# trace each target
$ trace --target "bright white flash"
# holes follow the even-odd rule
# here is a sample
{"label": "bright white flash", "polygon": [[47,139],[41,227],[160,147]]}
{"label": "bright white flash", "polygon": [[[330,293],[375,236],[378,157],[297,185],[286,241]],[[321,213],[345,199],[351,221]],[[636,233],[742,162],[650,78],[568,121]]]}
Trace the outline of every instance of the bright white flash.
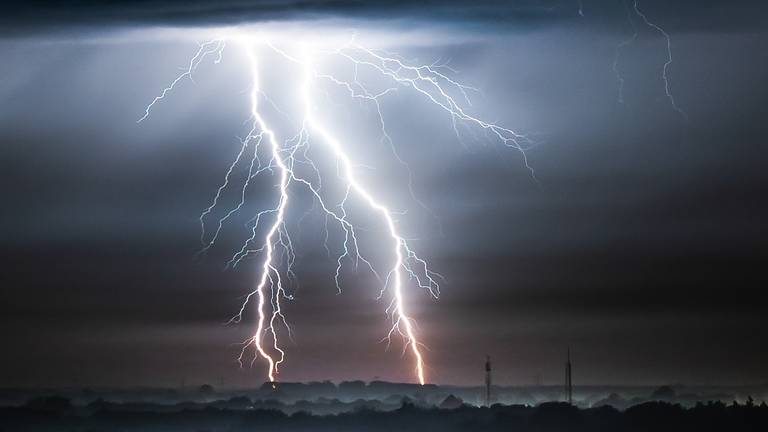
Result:
{"label": "bright white flash", "polygon": [[[422,385],[427,381],[425,360],[416,324],[407,307],[406,288],[421,288],[437,299],[440,278],[415,251],[399,230],[397,216],[357,175],[356,166],[345,149],[348,145],[316,114],[323,108],[313,95],[325,85],[338,86],[352,97],[370,103],[377,113],[382,140],[389,144],[396,158],[401,162],[386,126],[380,104],[382,98],[398,89],[403,89],[421,96],[451,119],[455,133],[459,136],[459,124],[476,128],[505,145],[521,151],[526,167],[531,170],[524,153],[532,144],[524,135],[470,114],[465,107],[469,105],[468,92],[476,90],[452,78],[453,70],[445,64],[414,64],[393,53],[367,48],[352,38],[329,47],[306,43],[281,44],[280,40],[239,33],[203,43],[184,71],[149,104],[139,122],[146,120],[154,106],[165,98],[184,79],[191,78],[198,66],[209,56],[219,63],[227,44],[238,46],[247,58],[252,79],[250,96],[251,104],[250,130],[209,206],[200,216],[204,252],[214,245],[225,223],[244,207],[249,182],[258,176],[277,177],[278,196],[275,205],[257,212],[251,220],[251,235],[233,255],[227,266],[235,267],[246,257],[256,254],[260,261],[259,274],[255,287],[245,298],[240,309],[230,322],[240,322],[250,306],[255,306],[257,320],[253,335],[243,342],[239,360],[241,365],[252,348],[251,364],[260,358],[267,362],[267,379],[274,383],[286,354],[280,343],[281,335],[291,335],[291,330],[282,312],[282,301],[293,299],[286,286],[296,278],[293,269],[295,254],[284,216],[291,206],[291,190],[301,187],[310,192],[315,206],[329,221],[338,225],[343,233],[343,248],[337,256],[334,278],[337,289],[341,290],[340,274],[345,263],[361,264],[380,281],[379,299],[389,296],[389,305],[386,310],[391,320],[391,326],[383,339],[389,344],[393,335],[400,335],[404,340],[403,353],[409,352],[413,360],[415,377]],[[301,81],[287,87],[296,89],[295,96],[301,107],[298,130],[280,132],[272,128],[263,114],[263,103],[280,112],[261,85],[259,73],[267,55],[277,56],[300,72]],[[360,250],[356,227],[348,217],[348,206],[353,201],[366,205],[385,227],[388,242],[381,245],[389,254],[391,262],[379,270]],[[338,178],[345,192],[339,202],[331,202],[323,187],[321,171],[308,153],[310,145],[316,145],[336,161]],[[213,232],[206,232],[206,218],[219,206],[222,193],[231,186],[232,173],[241,161],[248,163],[248,175],[239,187],[240,199],[216,223]],[[354,79],[346,80],[320,70],[315,64],[318,58],[334,58],[354,69]],[[388,88],[378,92],[371,91],[357,72],[363,69],[390,83]],[[326,222],[326,243],[330,232]]]}

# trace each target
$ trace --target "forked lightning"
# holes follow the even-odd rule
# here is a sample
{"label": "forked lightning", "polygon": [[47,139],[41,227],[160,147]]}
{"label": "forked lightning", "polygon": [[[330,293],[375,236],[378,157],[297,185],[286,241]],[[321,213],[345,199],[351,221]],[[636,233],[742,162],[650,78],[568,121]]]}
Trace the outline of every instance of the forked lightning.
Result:
{"label": "forked lightning", "polygon": [[[404,341],[403,353],[410,352],[415,377],[421,385],[427,381],[425,360],[417,326],[408,308],[407,287],[422,288],[435,298],[439,296],[439,275],[431,270],[426,261],[419,256],[399,230],[396,212],[389,207],[357,175],[356,166],[346,150],[348,145],[316,113],[322,107],[314,95],[323,84],[340,87],[352,98],[370,103],[377,113],[381,137],[391,148],[396,159],[403,162],[396,151],[382,114],[380,100],[399,89],[415,92],[450,118],[455,132],[459,136],[459,123],[481,130],[504,145],[519,150],[525,165],[533,174],[525,154],[531,143],[526,137],[510,129],[470,114],[466,107],[469,103],[468,92],[476,90],[451,78],[452,70],[443,64],[414,64],[394,54],[366,47],[351,39],[330,47],[299,43],[283,44],[270,38],[240,32],[203,43],[184,71],[149,104],[139,122],[146,120],[155,106],[165,98],[185,79],[191,79],[201,62],[211,57],[219,64],[226,46],[236,45],[246,55],[252,79],[250,95],[251,107],[250,129],[211,203],[200,216],[204,253],[215,244],[226,221],[244,208],[248,189],[253,179],[261,175],[277,177],[278,195],[274,206],[258,211],[250,221],[251,235],[229,261],[228,266],[236,266],[246,257],[257,253],[259,261],[259,274],[254,288],[245,298],[240,309],[230,322],[240,322],[250,306],[255,308],[256,323],[253,335],[243,342],[239,360],[242,365],[252,350],[251,364],[260,358],[267,363],[267,379],[275,383],[286,353],[280,342],[281,336],[292,332],[283,314],[282,301],[293,298],[286,286],[296,277],[293,271],[295,255],[284,217],[291,207],[291,190],[304,187],[313,197],[315,207],[325,215],[326,220],[338,224],[344,237],[334,273],[335,286],[341,291],[341,271],[346,262],[362,265],[381,282],[379,298],[390,296],[387,310],[392,324],[384,339],[389,343],[393,335],[400,335]],[[278,110],[261,84],[260,71],[267,57],[276,57],[295,67],[302,80],[294,85],[301,108],[298,130],[286,133],[273,129],[263,114],[263,103]],[[353,200],[367,206],[385,228],[387,241],[382,244],[391,258],[391,262],[380,271],[361,251],[355,226],[348,215],[349,203]],[[335,160],[344,193],[340,202],[330,202],[323,189],[321,171],[309,155],[310,144],[317,146]],[[239,201],[218,220],[212,233],[206,232],[206,220],[221,203],[222,193],[231,187],[236,166],[244,162],[248,167],[247,177],[239,187]],[[355,69],[354,80],[346,80],[315,67],[317,58],[332,58]],[[356,73],[363,68],[390,84],[386,89],[375,92]],[[309,167],[310,175],[303,174],[299,167]],[[326,240],[330,233],[326,224]]]}

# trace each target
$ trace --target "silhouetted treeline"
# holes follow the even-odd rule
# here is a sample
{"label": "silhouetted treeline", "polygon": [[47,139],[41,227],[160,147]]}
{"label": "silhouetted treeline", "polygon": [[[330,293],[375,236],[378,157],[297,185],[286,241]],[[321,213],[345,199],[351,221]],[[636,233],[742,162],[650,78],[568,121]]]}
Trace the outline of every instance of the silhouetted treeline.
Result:
{"label": "silhouetted treeline", "polygon": [[543,404],[533,407],[517,405],[507,406],[497,404],[490,408],[480,408],[464,405],[454,409],[421,408],[407,402],[395,410],[384,412],[363,408],[347,413],[319,416],[301,412],[290,415],[277,410],[244,410],[209,407],[203,409],[161,412],[150,409],[135,411],[114,410],[111,406],[94,406],[85,411],[70,404],[67,399],[55,397],[32,401],[23,406],[0,408],[0,431],[60,431],[83,432],[113,431],[174,432],[263,431],[426,431],[540,431],[545,432],[566,431],[570,432],[615,431],[619,432],[664,431],[676,432],[691,431],[768,431],[768,407],[763,403],[756,405],[751,400],[744,404],[724,404],[720,402],[700,403],[691,408],[665,402],[649,402],[620,411],[608,406],[584,409],[557,402]]}
{"label": "silhouetted treeline", "polygon": [[[204,407],[213,404],[218,408],[235,408],[254,400],[253,409],[275,408],[290,414],[300,411],[306,411],[316,414],[334,414],[363,407],[385,410],[398,408],[405,397],[421,406],[440,406],[447,397],[451,395],[468,404],[480,405],[485,403],[484,388],[476,386],[427,385],[405,384],[400,383],[351,381],[337,384],[327,381],[304,383],[279,383],[275,388],[271,383],[255,388],[215,388],[211,385],[191,386],[183,388],[149,388],[145,387],[125,388],[94,388],[82,387],[39,389],[0,389],[0,406],[19,406],[31,399],[60,395],[70,399],[73,405],[83,406],[101,400],[122,404],[125,409],[135,408],[141,410],[144,404],[174,405],[171,409]],[[608,405],[622,410],[645,402],[658,401],[680,404],[685,407],[692,407],[699,401],[719,400],[728,403],[733,400],[744,402],[750,395],[761,401],[768,401],[768,385],[736,386],[689,386],[678,385],[660,387],[644,386],[578,386],[574,388],[574,403],[583,409]],[[507,405],[537,405],[545,402],[563,400],[563,389],[561,385],[543,386],[492,386],[492,401]]]}

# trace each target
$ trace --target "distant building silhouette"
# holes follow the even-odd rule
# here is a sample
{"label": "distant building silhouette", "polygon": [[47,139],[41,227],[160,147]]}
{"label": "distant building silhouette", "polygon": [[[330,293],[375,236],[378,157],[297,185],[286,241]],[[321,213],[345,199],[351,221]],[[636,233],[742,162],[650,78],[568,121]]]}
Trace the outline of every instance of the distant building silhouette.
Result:
{"label": "distant building silhouette", "polygon": [[568,404],[572,404],[572,368],[570,358],[570,348],[568,348],[567,355],[567,359],[565,365],[565,397]]}
{"label": "distant building silhouette", "polygon": [[485,372],[485,406],[490,407],[491,403],[491,387],[492,383],[491,372],[491,367],[490,356],[486,355]]}

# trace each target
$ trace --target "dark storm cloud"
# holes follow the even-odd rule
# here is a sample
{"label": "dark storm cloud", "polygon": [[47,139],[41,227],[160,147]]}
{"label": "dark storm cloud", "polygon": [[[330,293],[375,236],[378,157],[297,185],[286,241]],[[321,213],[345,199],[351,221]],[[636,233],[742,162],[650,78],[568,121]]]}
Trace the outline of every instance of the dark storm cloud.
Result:
{"label": "dark storm cloud", "polygon": [[[760,337],[768,326],[759,299],[767,278],[762,268],[768,243],[764,136],[768,136],[765,40],[762,2],[642,1],[644,10],[672,34],[675,60],[669,71],[671,87],[690,119],[686,121],[668,105],[660,73],[666,58],[664,41],[649,30],[623,52],[618,65],[626,81],[624,105],[617,103],[617,80],[611,69],[615,45],[627,35],[622,3],[584,1],[584,20],[576,14],[578,2],[415,3],[367,2],[242,2],[31,2],[9,7],[0,19],[5,33],[43,34],[155,24],[220,24],[252,19],[330,17],[428,20],[472,28],[481,22],[488,33],[524,27],[526,33],[471,44],[408,49],[403,54],[424,59],[451,58],[461,77],[485,90],[473,107],[488,117],[527,131],[541,131],[539,145],[527,154],[540,182],[532,180],[517,153],[482,140],[465,149],[454,139],[449,118],[435,114],[406,90],[381,105],[405,160],[420,169],[414,179],[415,192],[441,216],[443,232],[409,200],[398,201],[417,222],[402,221],[446,281],[440,302],[413,292],[412,305],[428,347],[431,372],[437,382],[476,383],[483,353],[491,352],[505,383],[527,383],[535,372],[544,372],[548,384],[559,380],[563,347],[571,345],[578,360],[580,382],[711,382],[764,380],[768,351]],[[83,383],[176,383],[182,374],[198,381],[227,376],[227,381],[251,384],[263,378],[257,366],[244,381],[231,344],[246,338],[250,325],[224,326],[252,285],[255,271],[251,261],[236,271],[221,271],[233,247],[239,247],[244,228],[235,222],[205,260],[197,260],[200,212],[208,203],[238,146],[236,136],[247,113],[247,76],[229,50],[220,65],[202,65],[194,85],[186,83],[143,124],[134,124],[146,104],[189,59],[194,43],[146,40],[114,44],[52,45],[7,39],[0,41],[0,140],[3,207],[0,217],[1,256],[0,331],[8,354],[0,358],[0,382],[18,384]],[[298,342],[289,346],[286,379],[410,378],[409,364],[377,344],[386,325],[372,285],[351,274],[339,296],[329,275],[334,264],[315,243],[322,231],[305,224],[297,269],[302,285],[295,302],[286,305]],[[388,152],[373,155],[360,152],[377,166],[371,177],[397,185],[406,176]],[[255,202],[275,196],[267,181],[253,193]]]}
{"label": "dark storm cloud", "polygon": [[[459,25],[466,29],[478,31],[516,31],[540,27],[582,22],[588,23],[593,29],[614,28],[626,17],[626,5],[631,5],[632,1],[584,0],[529,0],[468,2],[461,0],[399,1],[381,0],[293,0],[247,1],[242,0],[146,1],[115,0],[111,1],[53,1],[39,0],[6,4],[0,17],[0,34],[39,33],[71,30],[78,27],[102,28],[114,26],[169,25],[191,26],[198,25],[224,25],[273,20],[340,18],[386,20]],[[727,2],[715,0],[689,0],[670,2],[655,0],[642,1],[642,9],[661,22],[674,24],[678,30],[705,31],[741,31],[748,28],[765,29],[766,16],[761,0],[742,0],[735,8]]]}
{"label": "dark storm cloud", "polygon": [[169,25],[218,25],[257,21],[291,19],[348,18],[378,19],[437,20],[493,21],[511,23],[543,22],[572,15],[573,10],[566,11],[557,6],[558,2],[541,2],[529,0],[516,2],[493,1],[473,4],[457,1],[438,1],[412,2],[377,0],[371,1],[338,0],[334,1],[313,0],[299,1],[288,0],[262,1],[197,1],[190,2],[172,1],[138,2],[128,1],[24,2],[8,7],[0,22],[9,31],[31,28],[37,30],[51,26],[55,28],[76,25],[139,25],[146,24]]}

